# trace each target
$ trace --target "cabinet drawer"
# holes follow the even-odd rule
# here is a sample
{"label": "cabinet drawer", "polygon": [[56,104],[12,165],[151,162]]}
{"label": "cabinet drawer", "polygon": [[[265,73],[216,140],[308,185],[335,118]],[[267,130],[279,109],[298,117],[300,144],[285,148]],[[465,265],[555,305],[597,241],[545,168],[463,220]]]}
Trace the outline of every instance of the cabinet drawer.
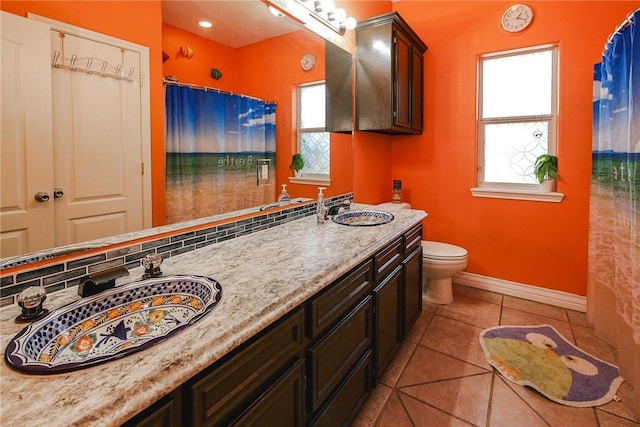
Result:
{"label": "cabinet drawer", "polygon": [[310,324],[308,333],[310,337],[314,337],[341,318],[356,304],[372,290],[373,282],[372,262],[369,260],[354,270],[345,277],[331,285],[309,303],[310,311]]}
{"label": "cabinet drawer", "polygon": [[374,256],[375,276],[376,283],[387,276],[401,263],[403,252],[403,237],[401,236],[396,239],[380,251]]}
{"label": "cabinet drawer", "polygon": [[404,234],[404,255],[409,255],[416,248],[421,245],[422,237],[422,224],[418,224]]}
{"label": "cabinet drawer", "polygon": [[124,423],[121,427],[179,427],[183,426],[182,409],[182,390],[179,388],[159,400],[151,406],[130,420]]}
{"label": "cabinet drawer", "polygon": [[229,420],[236,417],[240,411],[249,406],[262,393],[293,363],[301,356],[303,345],[304,311],[299,309],[279,322],[271,329],[254,340],[234,351],[232,355],[188,387],[190,398],[194,426],[208,426],[228,424]]}
{"label": "cabinet drawer", "polygon": [[372,355],[369,351],[359,362],[333,397],[329,403],[316,418],[312,425],[315,427],[330,427],[351,425],[353,421],[364,404],[372,389]]}
{"label": "cabinet drawer", "polygon": [[371,348],[372,338],[372,299],[370,295],[350,313],[332,330],[325,337],[309,350],[309,386],[311,413],[315,412],[344,379],[346,375],[365,352]]}
{"label": "cabinet drawer", "polygon": [[261,396],[257,402],[253,405],[235,421],[231,425],[248,427],[261,426],[295,427],[304,425],[305,416],[304,399],[305,376],[304,360],[300,360],[292,367],[266,392]]}

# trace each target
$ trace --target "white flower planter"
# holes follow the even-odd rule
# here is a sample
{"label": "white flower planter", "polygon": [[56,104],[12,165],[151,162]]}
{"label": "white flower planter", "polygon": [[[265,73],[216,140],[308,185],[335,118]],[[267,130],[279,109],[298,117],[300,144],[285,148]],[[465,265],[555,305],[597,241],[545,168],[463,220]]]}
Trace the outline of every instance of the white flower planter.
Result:
{"label": "white flower planter", "polygon": [[540,188],[542,192],[555,192],[556,188],[556,180],[554,179],[546,179],[540,184]]}

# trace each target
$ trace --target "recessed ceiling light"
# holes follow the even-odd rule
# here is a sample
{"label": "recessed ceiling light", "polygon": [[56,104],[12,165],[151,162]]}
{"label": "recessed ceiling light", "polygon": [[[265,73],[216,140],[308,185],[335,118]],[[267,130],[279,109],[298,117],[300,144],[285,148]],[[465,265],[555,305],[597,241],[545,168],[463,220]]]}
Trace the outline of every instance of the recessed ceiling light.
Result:
{"label": "recessed ceiling light", "polygon": [[211,22],[202,20],[203,21],[199,21],[198,25],[204,28],[210,28],[212,27],[212,23]]}

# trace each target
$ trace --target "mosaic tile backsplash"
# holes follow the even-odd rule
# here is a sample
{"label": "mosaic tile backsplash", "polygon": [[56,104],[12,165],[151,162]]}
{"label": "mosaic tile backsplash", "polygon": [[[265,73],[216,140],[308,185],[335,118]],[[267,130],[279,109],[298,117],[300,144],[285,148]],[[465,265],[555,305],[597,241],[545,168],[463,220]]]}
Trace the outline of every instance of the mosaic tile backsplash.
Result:
{"label": "mosaic tile backsplash", "polygon": [[[88,256],[45,266],[34,270],[23,270],[5,276],[0,269],[0,306],[14,304],[16,295],[30,286],[44,286],[48,293],[78,285],[83,277],[89,274],[119,266],[123,266],[128,269],[140,266],[140,261],[146,254],[157,253],[164,259],[201,248],[205,246],[232,239],[270,228],[311,215],[315,215],[316,203],[298,205],[275,212],[269,212],[249,218],[162,238],[155,239],[112,250],[107,249],[101,253],[93,253]],[[326,207],[330,207],[338,204],[344,200],[353,200],[353,193],[349,193],[325,200]]]}

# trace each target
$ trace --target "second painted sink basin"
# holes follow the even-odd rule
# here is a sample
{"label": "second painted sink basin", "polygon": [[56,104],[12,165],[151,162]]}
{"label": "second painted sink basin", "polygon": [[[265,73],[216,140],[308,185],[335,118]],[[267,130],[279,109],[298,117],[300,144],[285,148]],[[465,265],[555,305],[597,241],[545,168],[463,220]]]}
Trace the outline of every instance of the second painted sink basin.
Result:
{"label": "second painted sink basin", "polygon": [[333,221],[339,224],[351,226],[373,226],[385,224],[391,222],[395,217],[391,214],[383,211],[367,210],[360,211],[348,211],[337,214],[332,217]]}
{"label": "second painted sink basin", "polygon": [[206,315],[221,300],[222,290],[218,282],[208,277],[185,275],[174,275],[135,282],[113,288],[96,295],[79,300],[53,311],[45,317],[27,326],[12,339],[5,351],[5,359],[12,368],[28,373],[39,374],[51,374],[71,371],[88,367],[124,356],[149,347],[196,322]]}

